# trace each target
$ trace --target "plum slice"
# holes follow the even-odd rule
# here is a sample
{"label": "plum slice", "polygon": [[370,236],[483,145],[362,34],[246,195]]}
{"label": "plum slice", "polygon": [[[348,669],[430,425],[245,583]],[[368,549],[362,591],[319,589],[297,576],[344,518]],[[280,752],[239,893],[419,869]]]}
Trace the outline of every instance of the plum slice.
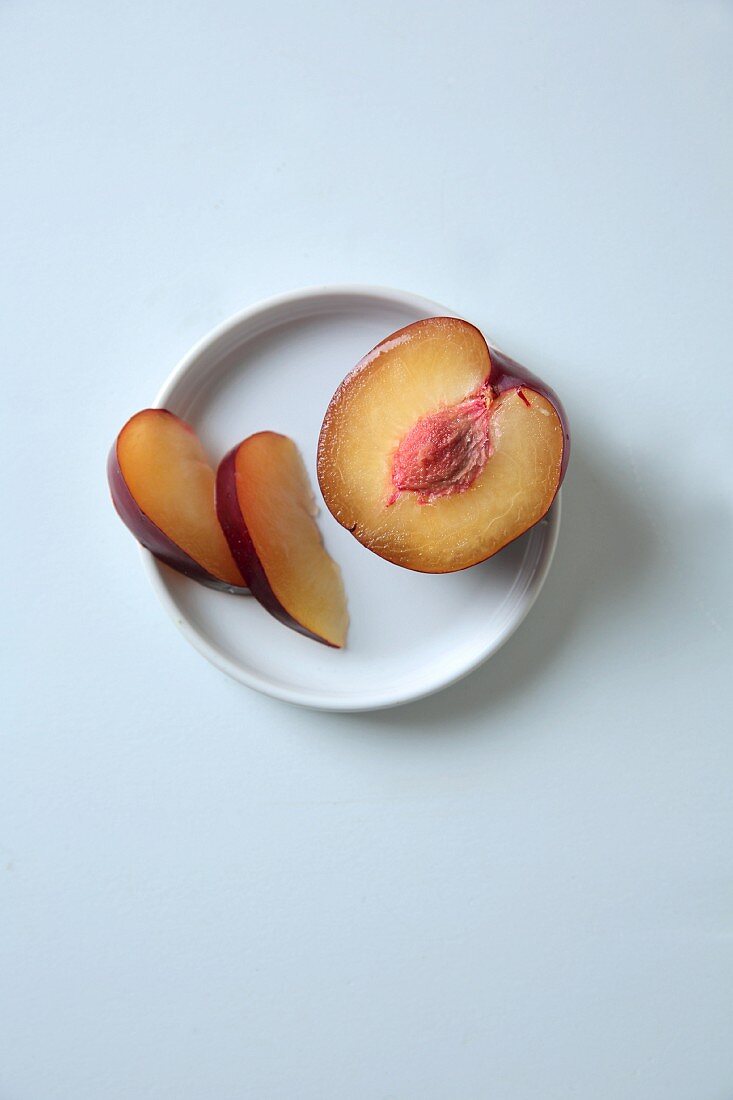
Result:
{"label": "plum slice", "polygon": [[239,593],[247,591],[245,578],[233,558],[217,518],[215,500],[215,473],[198,438],[190,425],[165,409],[146,409],[133,416],[119,433],[108,459],[108,479],[113,502],[118,513],[139,542],[165,563],[185,575],[210,587]]}
{"label": "plum slice", "polygon": [[252,593],[267,610],[284,624],[305,635],[336,648],[344,647],[348,625],[345,594],[339,569],[325,550],[315,518],[317,509],[304,465],[295,443],[289,437],[270,431],[263,431],[250,436],[230,451],[220,464],[217,474],[217,509],[220,522],[235,560],[248,579]]}

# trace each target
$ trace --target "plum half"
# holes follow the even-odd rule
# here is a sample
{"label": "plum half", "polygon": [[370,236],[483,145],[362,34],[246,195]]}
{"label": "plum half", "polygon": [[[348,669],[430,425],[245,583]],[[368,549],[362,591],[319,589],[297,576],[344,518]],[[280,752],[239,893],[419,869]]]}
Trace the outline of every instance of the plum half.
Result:
{"label": "plum half", "polygon": [[479,330],[466,321],[450,317],[433,317],[411,324],[380,342],[343,381],[329,404],[320,433],[317,468],[320,488],[331,514],[367,548],[397,565],[427,573],[445,573],[463,569],[489,558],[538,522],[548,512],[562,481],[569,456],[569,436],[564,409],[554,392],[514,361],[489,346]]}
{"label": "plum half", "polygon": [[140,543],[166,564],[187,576],[210,587],[238,593],[247,591],[245,578],[234,560],[217,518],[215,499],[215,473],[198,438],[190,425],[165,409],[146,409],[133,416],[121,430],[110,452],[107,469],[112,500],[119,515]]}
{"label": "plum half", "polygon": [[295,630],[332,647],[341,648],[345,643],[348,625],[345,594],[339,568],[325,550],[315,518],[317,508],[304,465],[295,443],[289,437],[270,431],[262,431],[247,438],[227,454],[218,468],[216,493],[218,517],[234,558],[248,580],[252,594],[278,620]]}

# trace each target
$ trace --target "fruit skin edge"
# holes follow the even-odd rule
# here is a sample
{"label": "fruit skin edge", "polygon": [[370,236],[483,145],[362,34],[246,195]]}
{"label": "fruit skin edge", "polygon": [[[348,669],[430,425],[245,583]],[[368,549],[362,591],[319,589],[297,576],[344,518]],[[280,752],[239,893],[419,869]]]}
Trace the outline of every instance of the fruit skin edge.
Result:
{"label": "fruit skin edge", "polygon": [[117,441],[115,441],[108,456],[107,473],[112,502],[122,521],[140,543],[160,561],[169,567],[206,587],[236,595],[250,595],[250,590],[246,587],[232,586],[212,575],[175,543],[144,513],[131,494],[121,470],[117,454]]}
{"label": "fruit skin edge", "polygon": [[[421,569],[414,566],[394,562],[378,553],[374,548],[363,542],[355,536],[352,528],[344,527],[350,534],[355,537],[360,546],[380,559],[397,568],[406,570],[424,576],[445,576],[463,572],[483,564],[534,530],[541,524],[546,521],[560,495],[560,484],[556,493],[545,512],[532,524],[522,532],[506,542],[497,550],[485,557],[447,572],[437,572],[433,570]],[[335,515],[336,522],[340,522]]]}
{"label": "fruit skin edge", "polygon": [[308,629],[291,615],[279,601],[270,584],[244,520],[237,496],[236,477],[236,457],[239,445],[228,452],[219,465],[216,477],[216,497],[218,518],[233,557],[239,569],[248,579],[250,592],[272,616],[289,628],[330,648],[336,649],[340,647]]}
{"label": "fruit skin edge", "polygon": [[[487,348],[490,362],[490,371],[485,381],[497,395],[513,389],[520,391],[525,386],[541,395],[555,408],[563,430],[563,453],[557,486],[553,497],[544,513],[529,527],[486,557],[450,572],[462,572],[489,560],[532,530],[545,520],[558,497],[568,465],[571,443],[568,418],[562,402],[554,390],[526,368],[489,343],[479,328],[468,321],[462,321],[477,332]],[[321,441],[325,435],[330,409],[352,378],[372,361],[375,353],[382,345],[398,339],[423,322],[416,321],[396,331],[375,345],[344,378],[335,391],[330,401],[320,430],[318,448],[320,453]],[[354,528],[343,524],[329,506],[318,471],[319,488],[329,511],[337,522],[354,536]],[[446,575],[408,565],[393,563],[397,567],[424,575]],[[359,544],[382,560],[390,561],[366,543],[357,538]],[[453,317],[435,316],[422,320],[457,320]]]}
{"label": "fruit skin edge", "polygon": [[488,382],[497,395],[512,389],[520,389],[525,386],[541,395],[555,408],[563,429],[563,453],[559,478],[555,498],[559,491],[565,476],[569,459],[571,443],[568,418],[563,405],[555,391],[526,368],[487,342],[491,367]]}

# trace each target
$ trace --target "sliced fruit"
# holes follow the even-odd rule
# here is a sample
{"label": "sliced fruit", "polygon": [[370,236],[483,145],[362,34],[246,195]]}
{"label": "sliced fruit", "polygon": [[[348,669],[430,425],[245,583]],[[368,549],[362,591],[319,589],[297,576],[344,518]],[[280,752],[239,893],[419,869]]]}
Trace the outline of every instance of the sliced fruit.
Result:
{"label": "sliced fruit", "polygon": [[240,592],[247,591],[244,577],[233,558],[217,518],[215,502],[215,473],[193,428],[165,409],[146,409],[133,416],[124,426],[111,450],[108,461],[108,480],[115,509],[140,543],[172,568],[210,587]]}
{"label": "sliced fruit", "polygon": [[285,436],[267,430],[246,438],[224,458],[217,472],[217,507],[219,520],[237,564],[248,578],[252,593],[267,610],[288,627],[338,649],[345,644],[348,622],[345,594],[339,569],[325,550],[315,519],[317,510],[304,465],[294,442]]}
{"label": "sliced fruit", "polygon": [[477,327],[457,318],[435,317],[420,321],[387,337],[369,353],[345,379],[330,402],[321,431],[318,450],[318,480],[329,511],[367,548],[393,563],[428,574],[461,570],[489,558],[544,517],[561,486],[569,453],[569,436],[564,411],[555,393],[510,358],[489,347]]}

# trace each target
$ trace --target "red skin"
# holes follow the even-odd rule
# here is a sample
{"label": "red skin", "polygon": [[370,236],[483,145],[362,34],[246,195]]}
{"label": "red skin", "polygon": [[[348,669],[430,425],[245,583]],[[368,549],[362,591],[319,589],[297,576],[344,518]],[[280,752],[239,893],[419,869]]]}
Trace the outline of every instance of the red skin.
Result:
{"label": "red skin", "polygon": [[139,542],[157,558],[173,569],[208,587],[235,594],[247,594],[247,587],[234,587],[213,576],[166,535],[141,509],[130,492],[119,464],[116,441],[109,454],[107,466],[108,482],[114,507],[122,520]]}
{"label": "red skin", "polygon": [[277,597],[271,586],[265,569],[258,555],[243,516],[237,492],[236,459],[240,444],[227,453],[217,469],[216,491],[217,514],[232,555],[239,569],[248,579],[250,592],[274,618],[297,632],[332,648],[337,648],[330,642],[306,628],[290,614]]}

